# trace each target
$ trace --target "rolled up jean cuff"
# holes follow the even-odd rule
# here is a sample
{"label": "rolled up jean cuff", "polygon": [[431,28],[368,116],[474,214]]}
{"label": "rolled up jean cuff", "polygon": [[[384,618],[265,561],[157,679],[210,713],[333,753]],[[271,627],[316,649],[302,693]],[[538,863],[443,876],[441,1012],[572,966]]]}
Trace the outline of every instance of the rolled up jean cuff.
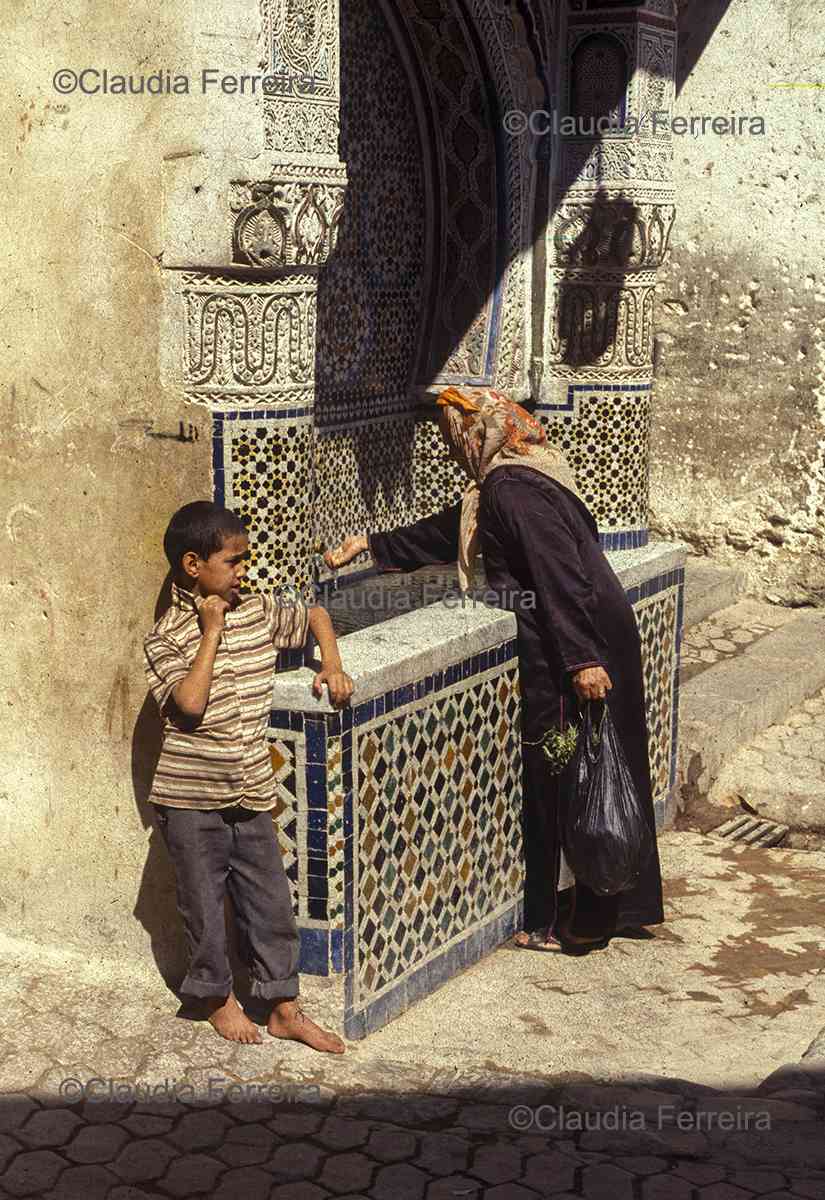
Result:
{"label": "rolled up jean cuff", "polygon": [[250,986],[250,993],[254,998],[263,999],[295,999],[299,994],[299,981],[297,975],[288,979],[277,981],[271,980],[263,981],[252,979]]}
{"label": "rolled up jean cuff", "polygon": [[233,980],[231,974],[223,981],[213,981],[194,978],[187,974],[178,989],[179,993],[200,998],[215,997],[228,997],[233,989]]}

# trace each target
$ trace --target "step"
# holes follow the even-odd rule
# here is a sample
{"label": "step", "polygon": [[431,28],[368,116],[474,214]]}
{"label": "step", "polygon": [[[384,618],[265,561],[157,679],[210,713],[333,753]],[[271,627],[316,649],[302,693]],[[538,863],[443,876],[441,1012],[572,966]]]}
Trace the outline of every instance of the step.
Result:
{"label": "step", "polygon": [[703,672],[687,680],[680,689],[680,722],[677,794],[679,811],[686,812],[703,807],[725,762],[761,732],[785,718],[793,708],[825,688],[825,610],[795,610],[782,625],[744,647],[738,655],[721,659]]}
{"label": "step", "polygon": [[825,832],[825,688],[815,696],[806,700],[782,720],[761,732],[725,762],[711,789],[708,800],[713,807],[744,814],[752,821],[770,822],[789,831],[788,844],[803,848],[821,845]]}
{"label": "step", "polygon": [[696,556],[687,558],[685,569],[684,625],[687,630],[705,620],[715,612],[733,605],[745,592],[747,577],[743,569],[723,567],[706,558]]}

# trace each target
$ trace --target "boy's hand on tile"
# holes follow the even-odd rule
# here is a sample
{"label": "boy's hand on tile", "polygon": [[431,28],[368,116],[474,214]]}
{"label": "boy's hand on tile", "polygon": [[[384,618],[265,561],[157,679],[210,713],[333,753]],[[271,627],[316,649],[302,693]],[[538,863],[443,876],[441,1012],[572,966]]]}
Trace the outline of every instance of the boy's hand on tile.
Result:
{"label": "boy's hand on tile", "polygon": [[319,698],[322,694],[324,683],[328,690],[330,702],[336,707],[343,707],[349,700],[353,693],[354,686],[350,677],[340,669],[332,670],[323,669],[315,675],[312,687],[313,693]]}
{"label": "boy's hand on tile", "polygon": [[224,629],[225,614],[230,608],[229,603],[217,595],[209,595],[200,606],[198,612],[204,633],[211,632],[220,632]]}

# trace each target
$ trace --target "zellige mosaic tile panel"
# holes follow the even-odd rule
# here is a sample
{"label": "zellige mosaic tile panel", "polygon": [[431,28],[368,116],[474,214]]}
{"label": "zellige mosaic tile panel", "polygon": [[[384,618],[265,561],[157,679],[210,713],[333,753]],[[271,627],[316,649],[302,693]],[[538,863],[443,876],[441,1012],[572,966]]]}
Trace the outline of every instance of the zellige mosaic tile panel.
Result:
{"label": "zellige mosaic tile panel", "polygon": [[521,859],[521,772],[519,746],[519,696],[517,667],[511,666],[457,683],[422,708],[413,707],[358,731],[354,752],[356,767],[356,842],[357,864],[355,930],[357,1008],[417,967],[454,938],[465,935],[508,902],[520,898],[523,875]]}

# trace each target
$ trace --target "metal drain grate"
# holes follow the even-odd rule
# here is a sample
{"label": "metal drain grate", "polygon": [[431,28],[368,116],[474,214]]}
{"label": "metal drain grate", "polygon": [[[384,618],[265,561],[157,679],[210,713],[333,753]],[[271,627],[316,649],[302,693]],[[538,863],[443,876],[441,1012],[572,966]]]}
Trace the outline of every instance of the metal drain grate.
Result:
{"label": "metal drain grate", "polygon": [[758,847],[772,847],[781,844],[789,831],[789,827],[742,813],[711,832],[714,836]]}

